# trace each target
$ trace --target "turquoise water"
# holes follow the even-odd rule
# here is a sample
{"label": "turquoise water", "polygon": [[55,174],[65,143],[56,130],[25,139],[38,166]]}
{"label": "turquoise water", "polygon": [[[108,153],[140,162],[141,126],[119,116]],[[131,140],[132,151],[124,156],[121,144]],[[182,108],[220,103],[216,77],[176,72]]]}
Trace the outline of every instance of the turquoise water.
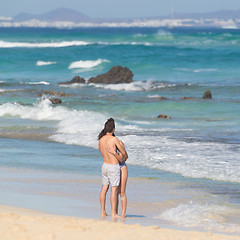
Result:
{"label": "turquoise water", "polygon": [[[224,213],[227,217],[221,222],[217,217],[211,228],[220,230],[216,226],[228,229],[233,225],[240,221],[239,217],[231,218],[232,210],[240,209],[239,193],[240,181],[240,122],[239,118],[240,110],[240,64],[240,30],[212,29],[169,29],[147,28],[108,28],[54,29],[14,28],[0,28],[0,128],[1,152],[0,167],[20,168],[95,175],[99,175],[101,163],[97,147],[97,137],[107,118],[114,117],[116,121],[116,135],[125,142],[129,155],[128,166],[133,177],[163,178],[176,182],[188,182],[193,190],[197,186],[218,199],[217,203],[210,198],[203,203],[192,199],[169,209],[156,219],[172,222],[177,225],[188,224],[192,213],[187,213],[187,208],[197,212],[196,227],[200,218],[208,219],[210,213],[220,214]],[[130,84],[107,85],[95,84],[77,84],[66,86],[57,83],[71,80],[76,74],[86,79],[108,71],[114,65],[122,65],[130,68],[134,74],[134,82]],[[62,98],[63,104],[51,106],[48,96],[40,96],[42,90],[51,90],[58,92],[65,92],[71,96]],[[201,99],[206,90],[211,90],[214,99],[208,100]],[[158,114],[168,114],[172,119],[157,119]],[[174,220],[172,216],[179,216],[187,221]],[[188,100],[182,100],[183,97],[195,97]],[[203,222],[202,227],[209,224]],[[64,162],[65,158],[72,159]],[[161,101],[160,97],[167,97]]]}

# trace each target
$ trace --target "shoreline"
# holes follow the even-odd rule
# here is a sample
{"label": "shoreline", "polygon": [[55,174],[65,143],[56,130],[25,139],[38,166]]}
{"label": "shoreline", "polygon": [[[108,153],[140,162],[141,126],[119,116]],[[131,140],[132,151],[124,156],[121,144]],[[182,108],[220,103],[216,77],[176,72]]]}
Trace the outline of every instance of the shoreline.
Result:
{"label": "shoreline", "polygon": [[[6,205],[29,209],[44,212],[50,214],[99,220],[101,219],[100,212],[99,195],[101,187],[101,181],[100,176],[75,173],[59,172],[55,172],[40,170],[12,168],[1,168],[0,169],[0,194],[0,205]],[[151,179],[147,177],[130,177],[128,183],[127,191],[128,201],[127,217],[125,221],[126,224],[140,224],[143,226],[156,226],[175,230],[192,231],[209,231],[220,234],[239,234],[238,226],[223,225],[219,225],[222,218],[222,213],[215,212],[213,215],[211,209],[207,210],[203,210],[204,215],[198,219],[202,224],[196,224],[197,219],[191,218],[184,224],[186,212],[194,215],[196,210],[196,202],[197,198],[201,202],[209,202],[210,199],[206,196],[206,192],[195,191],[191,187],[190,189],[183,183],[166,180],[162,175],[162,179]],[[110,190],[107,195],[106,210],[110,214]],[[176,219],[164,219],[162,214],[171,212],[172,210],[175,212],[170,214]],[[213,223],[218,224],[218,228],[211,227]],[[177,212],[179,207],[184,207],[184,209],[180,209],[181,213]],[[180,216],[182,224],[178,224]],[[195,202],[192,206],[191,199]],[[207,226],[205,221],[210,221]],[[106,217],[107,221],[111,217]]]}
{"label": "shoreline", "polygon": [[6,206],[0,205],[0,238],[6,240],[26,239],[33,240],[50,240],[54,239],[59,240],[76,239],[74,240],[83,239],[107,239],[120,239],[129,239],[138,238],[139,240],[144,239],[155,239],[182,240],[180,239],[189,240],[195,239],[198,240],[240,240],[240,236],[234,235],[221,234],[206,232],[176,230],[155,226],[144,226],[137,224],[126,224],[119,222],[112,222],[104,220],[99,220],[79,218],[74,217],[54,215],[28,209]]}

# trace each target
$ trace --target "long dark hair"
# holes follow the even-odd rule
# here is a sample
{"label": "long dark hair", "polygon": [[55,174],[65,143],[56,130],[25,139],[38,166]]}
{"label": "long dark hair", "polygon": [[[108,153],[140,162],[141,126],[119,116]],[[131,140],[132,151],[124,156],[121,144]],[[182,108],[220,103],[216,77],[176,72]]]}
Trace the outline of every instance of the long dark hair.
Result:
{"label": "long dark hair", "polygon": [[[98,138],[99,141],[103,136],[105,136],[107,132],[111,133],[115,127],[115,123],[113,118],[109,118],[106,123],[105,122],[104,129],[99,133]],[[115,136],[114,133],[113,136]]]}

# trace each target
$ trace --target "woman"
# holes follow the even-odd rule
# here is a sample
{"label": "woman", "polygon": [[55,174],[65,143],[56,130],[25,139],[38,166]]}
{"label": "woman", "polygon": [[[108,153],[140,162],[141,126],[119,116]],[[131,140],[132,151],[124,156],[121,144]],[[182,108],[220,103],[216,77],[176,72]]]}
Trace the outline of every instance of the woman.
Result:
{"label": "woman", "polygon": [[[126,217],[127,201],[126,191],[126,187],[128,176],[128,170],[127,166],[125,162],[127,160],[126,158],[123,162],[119,161],[120,169],[121,173],[120,176],[119,193],[121,198],[122,206],[122,212],[121,217],[124,218]],[[121,140],[120,142],[121,146],[125,149],[124,143]],[[123,156],[121,155],[123,154],[119,153],[120,156]],[[118,205],[117,208],[118,210]]]}

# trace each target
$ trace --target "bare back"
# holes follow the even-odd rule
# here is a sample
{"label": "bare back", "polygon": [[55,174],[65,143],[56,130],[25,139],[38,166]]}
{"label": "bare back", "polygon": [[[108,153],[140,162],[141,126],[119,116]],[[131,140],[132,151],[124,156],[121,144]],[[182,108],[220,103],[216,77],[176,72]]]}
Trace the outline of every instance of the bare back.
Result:
{"label": "bare back", "polygon": [[115,156],[109,152],[108,149],[109,148],[116,150],[116,145],[115,143],[116,139],[117,138],[111,135],[105,135],[99,140],[99,144],[98,146],[103,158],[103,162],[107,164],[117,164],[119,163],[117,159],[117,158],[113,157]]}

